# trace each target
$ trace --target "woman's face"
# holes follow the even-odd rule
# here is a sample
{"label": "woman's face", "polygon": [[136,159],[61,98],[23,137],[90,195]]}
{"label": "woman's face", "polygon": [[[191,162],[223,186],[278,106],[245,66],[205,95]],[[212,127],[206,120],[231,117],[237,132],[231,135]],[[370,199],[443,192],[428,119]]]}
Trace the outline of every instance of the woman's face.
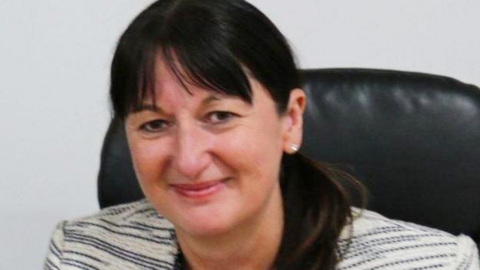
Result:
{"label": "woman's face", "polygon": [[299,144],[301,139],[301,115],[303,111],[304,98],[302,90],[293,91],[294,101],[290,100],[289,109],[281,117],[276,111],[274,102],[262,85],[252,79],[253,101],[251,105],[237,97],[224,95],[189,85],[189,94],[166,67],[163,62],[159,61],[156,68],[156,88],[155,107],[147,97],[143,106],[128,116],[126,120],[126,130],[136,173],[143,191],[156,210],[174,224],[177,230],[187,234],[200,236],[219,234],[253,222],[261,216],[266,217],[276,209],[281,209],[281,199],[279,181],[280,164],[283,152],[292,152],[291,148],[292,144]]}

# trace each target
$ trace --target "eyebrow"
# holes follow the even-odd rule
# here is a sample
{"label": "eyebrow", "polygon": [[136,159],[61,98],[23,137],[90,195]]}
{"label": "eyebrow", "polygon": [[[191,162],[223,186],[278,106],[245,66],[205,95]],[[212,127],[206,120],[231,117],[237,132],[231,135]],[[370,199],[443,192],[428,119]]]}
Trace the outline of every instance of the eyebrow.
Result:
{"label": "eyebrow", "polygon": [[[164,113],[164,111],[159,107],[154,104],[142,104],[135,106],[132,111],[134,113],[138,113],[142,111],[150,111],[160,113]],[[206,98],[202,100],[201,105],[202,106],[206,106],[214,102],[220,101],[222,99],[213,94],[209,94]]]}
{"label": "eyebrow", "polygon": [[204,99],[201,103],[202,106],[205,106],[217,101],[220,101],[221,99],[215,95],[211,94],[209,94],[209,96]]}

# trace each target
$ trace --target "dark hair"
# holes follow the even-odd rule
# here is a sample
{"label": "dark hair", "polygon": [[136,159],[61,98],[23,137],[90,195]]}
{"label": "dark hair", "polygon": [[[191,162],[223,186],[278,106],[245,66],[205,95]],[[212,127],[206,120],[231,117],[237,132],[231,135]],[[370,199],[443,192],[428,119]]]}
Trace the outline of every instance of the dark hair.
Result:
{"label": "dark hair", "polygon": [[[161,0],[154,3],[135,18],[120,39],[113,60],[111,70],[111,86],[110,93],[115,117],[123,119],[147,97],[155,98],[155,90],[153,85],[156,56],[161,56],[166,65],[180,80],[184,86],[192,84],[206,89],[240,97],[247,102],[252,102],[252,93],[248,77],[253,77],[265,87],[275,102],[280,115],[286,110],[291,89],[302,87],[293,55],[286,39],[268,18],[252,5],[242,0]],[[285,226],[281,247],[275,263],[275,269],[333,269],[340,258],[340,253],[337,242],[342,230],[352,218],[349,201],[341,185],[333,178],[337,177],[330,168],[316,164],[299,154],[285,155],[282,161],[281,187],[285,208]]]}
{"label": "dark hair", "polygon": [[290,90],[300,86],[300,82],[293,57],[287,42],[271,21],[253,6],[242,0],[229,0],[225,1],[215,0],[162,0],[154,3],[139,15],[130,25],[120,39],[113,61],[111,71],[111,97],[115,116],[123,118],[149,94],[154,97],[153,77],[155,57],[160,54],[167,65],[185,86],[189,83],[208,89],[239,97],[251,103],[251,91],[247,76],[249,73],[266,87],[278,106],[278,112],[285,110]]}

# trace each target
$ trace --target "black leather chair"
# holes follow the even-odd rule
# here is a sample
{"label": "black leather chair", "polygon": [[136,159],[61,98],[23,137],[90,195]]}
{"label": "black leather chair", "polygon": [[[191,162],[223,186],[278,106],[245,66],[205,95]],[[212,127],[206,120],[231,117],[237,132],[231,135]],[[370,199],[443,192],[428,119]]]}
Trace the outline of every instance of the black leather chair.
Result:
{"label": "black leather chair", "polygon": [[[392,218],[409,221],[441,229],[456,234],[463,233],[471,236],[480,244],[480,88],[445,77],[418,73],[383,70],[359,69],[319,69],[302,71],[308,100],[305,118],[305,133],[301,152],[314,159],[343,166],[366,185],[370,192],[368,208]],[[101,208],[139,199],[143,197],[136,180],[132,167],[122,123],[114,118],[105,139],[98,182],[98,196]]]}

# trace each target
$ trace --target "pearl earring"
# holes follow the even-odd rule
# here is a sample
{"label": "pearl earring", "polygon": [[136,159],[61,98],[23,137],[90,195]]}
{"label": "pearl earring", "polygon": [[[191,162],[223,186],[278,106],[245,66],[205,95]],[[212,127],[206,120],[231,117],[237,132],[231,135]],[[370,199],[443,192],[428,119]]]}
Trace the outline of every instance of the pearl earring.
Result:
{"label": "pearl earring", "polygon": [[296,144],[292,144],[291,147],[291,151],[292,149],[293,153],[297,152],[299,150],[299,146]]}

